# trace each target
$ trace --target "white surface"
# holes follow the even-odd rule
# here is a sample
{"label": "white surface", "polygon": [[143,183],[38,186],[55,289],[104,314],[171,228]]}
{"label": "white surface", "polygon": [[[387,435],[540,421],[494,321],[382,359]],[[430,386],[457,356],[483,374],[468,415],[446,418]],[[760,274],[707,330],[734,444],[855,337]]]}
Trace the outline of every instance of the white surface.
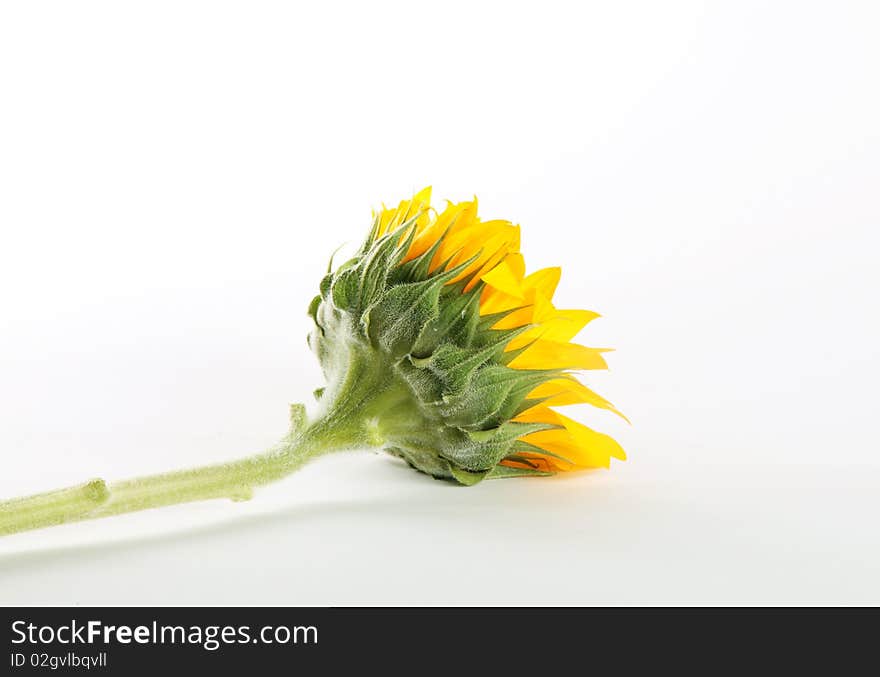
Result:
{"label": "white surface", "polygon": [[385,457],[350,453],[318,462],[245,504],[206,503],[25,534],[0,540],[0,604],[460,602],[880,602],[880,448],[876,427],[878,369],[877,266],[880,169],[878,11],[875,3],[580,3],[428,5],[365,3],[300,10],[293,3],[149,3],[4,4],[0,12],[0,447],[0,495],[17,495],[101,476],[111,479],[230,458],[266,447],[285,431],[287,402],[308,400],[320,374],[305,344],[306,310],[332,248],[363,237],[372,207],[433,182],[437,198],[480,196],[482,214],[520,221],[529,266],[564,265],[560,305],[593,308],[605,315],[584,333],[585,343],[616,346],[611,371],[588,379],[633,418],[632,428],[592,411],[578,414],[622,439],[631,459],[607,472],[459,488],[430,480]]}

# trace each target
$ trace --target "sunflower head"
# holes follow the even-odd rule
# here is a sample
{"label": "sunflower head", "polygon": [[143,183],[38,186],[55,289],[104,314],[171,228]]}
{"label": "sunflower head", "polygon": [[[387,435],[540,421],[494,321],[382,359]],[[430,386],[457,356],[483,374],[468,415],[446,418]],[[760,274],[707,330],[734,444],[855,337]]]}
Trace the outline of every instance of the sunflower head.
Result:
{"label": "sunflower head", "polygon": [[327,378],[327,387],[316,393],[324,407],[359,417],[371,441],[425,473],[471,485],[485,478],[545,474],[582,468],[609,467],[611,457],[626,458],[616,441],[556,412],[554,407],[585,402],[617,413],[615,408],[576,379],[576,371],[607,368],[601,350],[570,342],[597,314],[587,310],[558,310],[551,301],[561,273],[554,267],[526,274],[518,227],[504,220],[480,220],[476,200],[448,205],[439,212],[430,207],[430,188],[397,205],[375,213],[370,233],[355,256],[327,273],[309,310],[316,326],[308,338]]}

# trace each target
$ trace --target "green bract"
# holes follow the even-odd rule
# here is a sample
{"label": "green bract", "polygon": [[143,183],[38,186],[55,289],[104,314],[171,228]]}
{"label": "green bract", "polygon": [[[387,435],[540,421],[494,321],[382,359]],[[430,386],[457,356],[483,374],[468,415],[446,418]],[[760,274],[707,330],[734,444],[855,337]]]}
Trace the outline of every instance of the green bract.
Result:
{"label": "green bract", "polygon": [[[375,238],[376,226],[356,255],[325,276],[308,310],[316,325],[308,339],[320,362],[328,385],[315,393],[325,411],[339,411],[342,418],[366,420],[374,442],[424,473],[470,485],[486,478],[543,473],[518,454],[537,450],[519,437],[558,426],[552,424],[515,422],[510,419],[538,402],[526,398],[538,384],[562,374],[562,370],[522,370],[507,366],[521,350],[504,352],[509,341],[530,326],[507,330],[491,329],[507,312],[481,317],[479,310],[482,281],[467,288],[470,277],[456,280],[473,260],[447,269],[448,262],[430,269],[442,238],[420,256],[404,262],[414,231],[415,217],[390,234]],[[504,459],[516,461],[523,468],[498,465]]]}

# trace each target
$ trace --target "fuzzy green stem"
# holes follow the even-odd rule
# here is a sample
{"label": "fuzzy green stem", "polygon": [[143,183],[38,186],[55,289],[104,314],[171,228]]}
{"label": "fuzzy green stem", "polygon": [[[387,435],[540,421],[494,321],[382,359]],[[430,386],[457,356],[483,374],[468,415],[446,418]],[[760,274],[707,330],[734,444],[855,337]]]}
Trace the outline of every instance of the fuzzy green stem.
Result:
{"label": "fuzzy green stem", "polygon": [[291,405],[291,433],[268,451],[230,462],[142,477],[108,484],[100,478],[74,487],[0,502],[0,536],[56,525],[184,503],[214,499],[249,500],[255,488],[274,482],[293,473],[311,459],[335,451],[383,445],[390,428],[412,426],[411,391],[394,378],[393,372],[374,356],[372,351],[352,343],[335,353],[336,358],[325,393],[321,397],[321,415],[309,425],[305,421],[305,408],[301,405]]}
{"label": "fuzzy green stem", "polygon": [[274,482],[296,471],[308,461],[325,453],[375,444],[376,440],[363,421],[331,412],[302,430],[293,432],[269,451],[235,461],[149,476],[108,484],[99,479],[69,488],[0,502],[0,536],[72,522],[104,517],[182,503],[225,498],[238,501],[250,499],[254,488]]}

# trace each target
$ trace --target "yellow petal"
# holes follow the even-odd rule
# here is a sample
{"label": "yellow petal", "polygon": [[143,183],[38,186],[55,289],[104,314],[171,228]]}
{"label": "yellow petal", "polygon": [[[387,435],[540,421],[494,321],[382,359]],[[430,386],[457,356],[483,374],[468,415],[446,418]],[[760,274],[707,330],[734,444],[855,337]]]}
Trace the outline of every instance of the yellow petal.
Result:
{"label": "yellow petal", "polygon": [[[524,298],[518,298],[502,292],[497,292],[485,301],[481,297],[481,314],[511,310],[515,311],[500,319],[493,327],[493,329],[508,329],[530,324],[540,324],[555,316],[557,312],[549,300],[535,290],[525,290]],[[533,330],[529,330],[531,337],[527,340],[521,340],[516,343],[516,347],[520,347],[540,337],[540,332],[537,327]],[[508,345],[507,350],[515,349]]]}
{"label": "yellow petal", "polygon": [[480,315],[487,315],[515,309],[524,305],[523,298],[503,293],[491,287],[487,286],[482,292],[480,300]]}
{"label": "yellow petal", "polygon": [[[506,222],[497,221],[480,223],[473,226],[474,234],[470,240],[464,243],[458,254],[454,256],[447,266],[449,268],[459,265],[476,256],[475,260],[470,263],[467,268],[449,282],[451,284],[480,272],[484,267],[497,265],[508,252],[518,247],[519,239],[519,228]],[[465,288],[465,292],[480,281],[476,277],[470,286]]]}
{"label": "yellow petal", "polygon": [[573,377],[568,377],[548,381],[538,386],[527,395],[528,399],[542,400],[541,406],[561,406],[584,403],[613,412],[628,422],[630,421],[608,401],[581,383]]}
{"label": "yellow petal", "polygon": [[399,224],[401,225],[411,218],[420,215],[419,221],[423,223],[427,220],[426,216],[430,206],[432,187],[428,186],[417,193],[410,202],[406,211],[399,219]]}
{"label": "yellow petal", "polygon": [[610,457],[626,460],[625,453],[618,443],[608,436],[597,432],[571,419],[545,407],[537,407],[517,416],[515,420],[526,422],[546,422],[564,426],[564,429],[552,429],[529,434],[519,439],[523,441],[568,459],[578,467],[610,467]]}
{"label": "yellow petal", "polygon": [[465,293],[471,291],[474,287],[480,283],[482,276],[493,269],[502,262],[507,255],[510,247],[510,244],[503,244],[474,272],[472,277],[463,290]]}
{"label": "yellow petal", "polygon": [[533,316],[533,309],[530,305],[513,310],[496,322],[491,328],[498,330],[511,329],[530,324]]}
{"label": "yellow petal", "polygon": [[601,354],[601,349],[592,348],[576,344],[537,339],[519,355],[512,360],[509,366],[516,369],[606,369],[607,365]]}
{"label": "yellow petal", "polygon": [[494,260],[494,258],[486,263],[481,270],[477,272],[474,278],[465,291],[469,291],[474,286],[481,280],[483,276],[490,272],[498,265],[503,262],[506,265],[516,281],[517,287],[521,286],[524,273],[524,259],[516,250],[519,246],[519,237],[517,232],[516,241],[508,244],[507,251],[499,260]]}
{"label": "yellow petal", "polygon": [[609,436],[598,432],[574,420],[557,413],[557,414],[563,421],[566,428],[572,435],[578,443],[593,453],[610,456],[620,460],[626,460],[626,454],[618,442]]}
{"label": "yellow petal", "polygon": [[469,203],[454,204],[447,202],[446,208],[424,227],[415,238],[403,261],[408,261],[420,256],[430,249],[436,242],[451,226]]}
{"label": "yellow petal", "polygon": [[379,237],[393,230],[404,223],[410,218],[422,212],[422,216],[419,220],[423,228],[427,220],[427,213],[430,207],[431,187],[427,186],[420,191],[410,200],[401,201],[397,208],[383,209],[379,215],[379,224],[377,235]]}
{"label": "yellow petal", "polygon": [[559,414],[545,405],[542,405],[532,408],[517,415],[513,420],[518,422],[535,423],[546,423],[563,426],[564,422]]}
{"label": "yellow petal", "polygon": [[[461,203],[461,209],[457,209],[452,212],[452,217],[445,235],[430,264],[429,268],[432,272],[456,255],[474,238],[475,232],[474,228],[478,224],[476,201],[467,203]],[[472,253],[476,253],[475,249]]]}
{"label": "yellow petal", "polygon": [[552,453],[557,454],[571,461],[575,466],[589,468],[610,467],[610,455],[599,450],[581,446],[568,430],[558,430],[554,429],[533,433],[522,438],[523,441]]}
{"label": "yellow petal", "polygon": [[506,264],[511,268],[518,280],[522,281],[525,275],[525,264],[524,257],[519,253],[510,253],[505,259]]}
{"label": "yellow petal", "polygon": [[524,280],[524,285],[526,289],[534,289],[542,293],[547,299],[552,299],[561,276],[561,268],[557,267],[552,267],[539,270],[527,276]]}
{"label": "yellow petal", "polygon": [[521,300],[523,299],[522,278],[518,276],[506,259],[500,263],[487,273],[480,277],[489,286],[503,293]]}
{"label": "yellow petal", "polygon": [[533,306],[533,317],[528,321],[537,325],[514,339],[505,347],[508,351],[518,349],[539,338],[564,343],[570,341],[590,321],[599,315],[591,311],[571,310],[558,311],[553,308],[551,303],[539,293]]}

